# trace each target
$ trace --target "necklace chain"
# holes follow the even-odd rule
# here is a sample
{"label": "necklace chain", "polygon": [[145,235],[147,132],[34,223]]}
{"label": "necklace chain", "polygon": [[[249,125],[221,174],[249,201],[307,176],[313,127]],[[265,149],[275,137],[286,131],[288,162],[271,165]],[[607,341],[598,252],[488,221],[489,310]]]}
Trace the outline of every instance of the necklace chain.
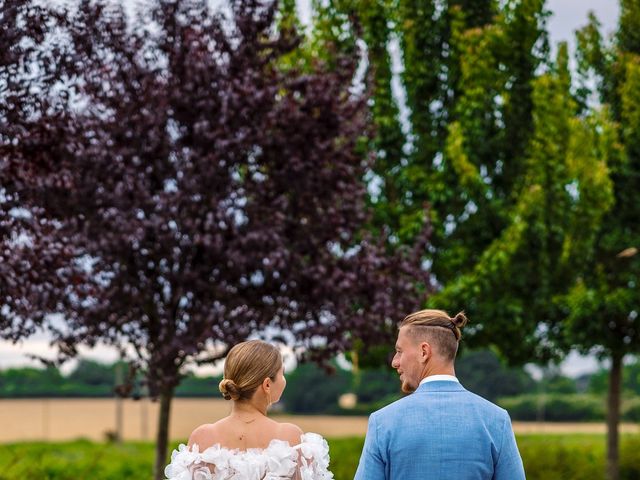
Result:
{"label": "necklace chain", "polygon": [[249,424],[252,423],[258,419],[258,416],[257,416],[254,418],[249,420],[245,420],[236,415],[231,416],[237,419],[245,424]]}

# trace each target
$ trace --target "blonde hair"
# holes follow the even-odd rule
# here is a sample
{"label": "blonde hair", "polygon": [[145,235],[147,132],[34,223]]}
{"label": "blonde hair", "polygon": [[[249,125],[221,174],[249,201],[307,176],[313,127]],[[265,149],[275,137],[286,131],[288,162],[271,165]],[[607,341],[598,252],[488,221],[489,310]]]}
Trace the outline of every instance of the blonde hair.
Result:
{"label": "blonde hair", "polygon": [[223,380],[219,383],[219,389],[226,400],[242,401],[251,399],[254,393],[266,378],[275,379],[278,372],[282,366],[282,357],[278,348],[266,342],[259,340],[253,340],[237,344],[230,350],[225,360]]}
{"label": "blonde hair", "polygon": [[415,340],[427,339],[434,344],[442,356],[451,361],[455,359],[459,344],[462,334],[461,330],[468,322],[464,312],[460,312],[451,318],[444,310],[426,309],[412,313],[403,319],[398,328],[408,327],[409,332]]}

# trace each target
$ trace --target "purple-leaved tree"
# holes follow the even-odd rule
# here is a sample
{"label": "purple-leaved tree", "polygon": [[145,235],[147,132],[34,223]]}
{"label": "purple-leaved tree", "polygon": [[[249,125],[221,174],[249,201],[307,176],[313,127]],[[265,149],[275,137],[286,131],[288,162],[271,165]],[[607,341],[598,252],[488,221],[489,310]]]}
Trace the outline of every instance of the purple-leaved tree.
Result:
{"label": "purple-leaved tree", "polygon": [[70,243],[56,241],[50,234],[60,226],[52,219],[42,215],[41,202],[22,200],[21,194],[39,191],[47,180],[59,180],[48,176],[55,163],[39,147],[49,138],[57,137],[60,126],[68,115],[58,102],[45,93],[53,90],[58,81],[62,51],[59,40],[54,39],[53,32],[65,23],[64,16],[26,0],[0,3],[0,86],[0,337],[17,341],[35,332],[45,319],[47,313],[56,310],[56,293],[74,280],[73,269],[68,265],[75,256]]}
{"label": "purple-leaved tree", "polygon": [[[276,27],[277,5],[257,0],[231,2],[229,17],[211,12],[204,1],[159,1],[150,11],[141,13],[132,29],[120,7],[84,1],[60,30],[68,42],[56,52],[56,79],[46,91],[23,96],[22,102],[34,101],[35,114],[24,116],[25,127],[9,138],[3,130],[2,181],[30,215],[28,224],[50,226],[25,233],[28,243],[4,241],[8,257],[20,258],[25,272],[37,269],[37,280],[2,269],[5,307],[3,335],[15,339],[25,335],[17,327],[29,317],[51,332],[63,355],[74,356],[78,345],[101,341],[120,346],[144,373],[150,394],[161,402],[154,478],[161,478],[166,455],[171,400],[186,362],[212,362],[222,357],[230,346],[268,328],[289,332],[307,356],[319,362],[351,347],[356,338],[366,345],[387,341],[397,318],[422,304],[429,289],[427,273],[420,266],[427,232],[413,249],[394,250],[387,238],[368,239],[365,176],[369,163],[361,148],[368,134],[366,96],[351,93],[357,58],[337,58],[333,69],[317,65],[309,72],[278,68],[282,58],[298,46],[295,32]],[[3,212],[0,228],[7,228],[17,217]],[[61,313],[65,323],[47,323],[49,313]],[[35,284],[41,294],[29,296],[22,293]],[[42,254],[54,244],[61,255]],[[44,266],[40,258],[55,259]]]}

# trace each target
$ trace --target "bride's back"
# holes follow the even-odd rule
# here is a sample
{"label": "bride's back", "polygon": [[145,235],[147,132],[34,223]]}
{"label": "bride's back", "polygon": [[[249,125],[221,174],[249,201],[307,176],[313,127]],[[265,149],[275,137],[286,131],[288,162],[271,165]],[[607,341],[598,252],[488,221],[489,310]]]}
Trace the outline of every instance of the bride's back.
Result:
{"label": "bride's back", "polygon": [[196,443],[201,451],[216,445],[229,450],[238,450],[243,451],[257,449],[266,449],[275,439],[286,442],[293,446],[298,445],[303,434],[302,430],[296,425],[289,423],[279,423],[264,416],[246,421],[236,416],[231,415],[211,424],[204,424],[194,430],[189,439],[189,448]]}

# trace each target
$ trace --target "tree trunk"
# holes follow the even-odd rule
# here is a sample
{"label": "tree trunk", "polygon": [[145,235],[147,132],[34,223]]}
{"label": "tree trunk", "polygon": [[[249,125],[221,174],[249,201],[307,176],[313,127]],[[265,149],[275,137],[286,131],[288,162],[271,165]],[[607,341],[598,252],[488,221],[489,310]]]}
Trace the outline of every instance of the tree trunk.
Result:
{"label": "tree trunk", "polygon": [[[122,396],[116,393],[115,398],[115,442],[121,443],[123,439],[123,400]],[[118,387],[123,384],[123,371],[122,373],[123,366],[122,361],[117,361],[115,368],[115,383]]]}
{"label": "tree trunk", "polygon": [[160,397],[160,408],[158,420],[158,429],[156,441],[156,449],[154,473],[154,480],[163,480],[164,476],[164,469],[166,464],[169,428],[170,410],[174,389],[172,388],[163,392]]}
{"label": "tree trunk", "polygon": [[607,480],[619,480],[619,433],[618,429],[620,417],[620,406],[622,363],[623,355],[614,352],[611,358],[612,362],[610,372],[608,398],[607,419]]}

